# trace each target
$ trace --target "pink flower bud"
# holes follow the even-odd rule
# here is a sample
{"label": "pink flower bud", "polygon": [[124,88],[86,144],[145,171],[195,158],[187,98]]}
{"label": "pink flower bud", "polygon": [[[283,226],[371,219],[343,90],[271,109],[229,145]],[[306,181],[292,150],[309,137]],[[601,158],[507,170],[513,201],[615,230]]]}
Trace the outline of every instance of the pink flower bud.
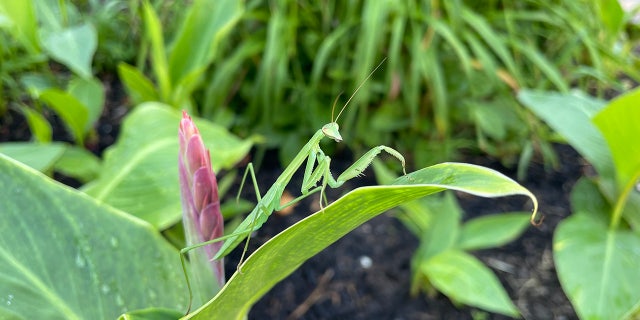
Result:
{"label": "pink flower bud", "polygon": [[[216,177],[212,169],[209,152],[205,147],[199,131],[188,114],[183,110],[183,117],[180,123],[179,134],[180,143],[179,166],[179,172],[183,212],[183,221],[187,245],[193,245],[221,237],[223,233],[223,219],[220,209],[220,204]],[[223,260],[210,261],[221,247],[222,241],[204,246],[205,257],[196,257],[202,254],[203,250],[195,249],[190,256],[192,265],[194,270],[198,269],[197,261],[206,261],[218,282],[218,289],[225,283]],[[204,272],[199,270],[193,273]]]}

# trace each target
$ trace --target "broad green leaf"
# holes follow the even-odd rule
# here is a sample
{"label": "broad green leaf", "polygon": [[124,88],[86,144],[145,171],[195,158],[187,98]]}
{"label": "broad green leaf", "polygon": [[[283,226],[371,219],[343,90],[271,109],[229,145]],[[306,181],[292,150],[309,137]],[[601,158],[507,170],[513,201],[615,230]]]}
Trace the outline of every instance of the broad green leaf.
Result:
{"label": "broad green leaf", "polygon": [[84,78],[88,78],[92,77],[91,63],[97,47],[97,32],[92,24],[86,23],[81,25],[64,29],[60,31],[55,31],[50,33],[43,38],[42,44],[45,49],[52,58],[61,63],[80,76]]}
{"label": "broad green leaf", "polygon": [[524,195],[530,197],[537,208],[537,201],[529,191],[503,175],[493,170],[467,164],[455,163],[445,163],[423,169],[399,178],[392,185],[363,187],[354,190],[325,208],[301,221],[274,237],[250,256],[241,267],[242,273],[235,273],[215,298],[185,318],[202,319],[242,319],[254,303],[277,283],[291,273],[307,260],[365,222],[393,207],[447,189],[457,190],[487,197],[495,197],[511,195]]}
{"label": "broad green leaf", "polygon": [[57,113],[71,132],[71,133],[76,140],[76,144],[83,145],[84,135],[89,118],[89,113],[87,108],[77,99],[72,95],[58,89],[49,89],[42,92],[40,99],[47,103],[47,105]]}
{"label": "broad green leaf", "polygon": [[604,102],[591,98],[580,92],[574,91],[568,94],[563,94],[552,92],[521,90],[518,94],[518,100],[543,120],[556,132],[565,138],[571,146],[575,149],[593,165],[602,177],[612,177],[614,172],[613,167],[613,160],[611,154],[607,148],[605,138],[591,120],[594,115],[605,106]]}
{"label": "broad green leaf", "polygon": [[125,311],[151,307],[183,310],[187,304],[187,291],[182,274],[178,251],[170,245],[146,222],[102,204],[73,189],[66,187],[0,154],[0,213],[2,220],[0,227],[0,290],[1,294],[0,319],[114,319]]}
{"label": "broad green leaf", "polygon": [[516,316],[520,313],[513,304],[497,278],[488,267],[474,257],[464,252],[455,250],[447,250],[422,263],[420,268],[429,278],[434,287],[455,301],[474,306],[487,310],[511,316]]}
{"label": "broad green leaf", "polygon": [[200,73],[204,71],[215,55],[218,43],[239,19],[243,11],[243,1],[231,0],[195,0],[190,7],[184,19],[175,41],[172,46],[169,60],[170,80],[175,85],[180,84],[184,79],[192,77],[192,73]]}
{"label": "broad green leaf", "polygon": [[[84,187],[84,191],[97,199],[145,220],[158,228],[163,229],[179,221],[182,212],[178,179],[178,128],[181,117],[180,113],[161,103],[148,102],[138,106],[124,120],[118,141],[106,151],[99,178]],[[204,121],[194,119],[211,154],[211,160],[214,171],[224,168],[230,168],[247,154],[252,145],[251,140],[242,140],[230,134],[226,129]]]}
{"label": "broad green leaf", "polygon": [[581,319],[624,319],[634,312],[638,312],[640,304],[640,235],[627,230],[611,230],[607,225],[592,218],[587,214],[578,211],[560,223],[555,233],[553,246],[554,258],[559,279],[564,290]]}
{"label": "broad green leaf", "polygon": [[615,164],[617,184],[621,192],[629,183],[635,183],[640,176],[640,143],[638,143],[638,137],[640,137],[640,89],[636,89],[617,98],[609,103],[593,120],[604,136],[611,152]]}
{"label": "broad green leaf", "polygon": [[67,176],[75,178],[85,183],[94,179],[97,177],[101,168],[101,164],[100,159],[86,149],[74,146],[67,146],[64,152],[54,165],[55,170]]}
{"label": "broad green leaf", "polygon": [[53,143],[45,144],[26,142],[8,142],[4,143],[0,143],[0,153],[12,158],[32,168],[41,172],[46,172],[50,170],[55,163],[62,155],[65,151],[65,145],[61,143]]}
{"label": "broad green leaf", "polygon": [[118,73],[120,78],[124,84],[127,91],[131,98],[134,105],[140,104],[144,102],[159,100],[158,94],[152,82],[146,77],[136,68],[125,63],[122,62],[118,64]]}
{"label": "broad green leaf", "polygon": [[87,133],[98,120],[102,113],[104,104],[105,95],[103,85],[95,78],[74,78],[69,84],[67,91],[79,101],[88,111],[88,119],[85,125],[84,130]]}
{"label": "broad green leaf", "polygon": [[538,205],[537,200],[533,194],[527,189],[521,186],[513,180],[503,175],[497,171],[484,167],[471,164],[447,162],[435,165],[398,178],[394,183],[396,185],[407,185],[422,184],[432,186],[441,186],[447,189],[459,191],[482,197],[490,197],[516,195],[521,195],[529,197],[532,200],[534,215],[537,211]]}
{"label": "broad green leaf", "polygon": [[506,213],[480,217],[470,220],[463,225],[456,247],[465,250],[476,250],[490,248],[503,245],[516,239],[529,225],[529,214],[523,213]]}

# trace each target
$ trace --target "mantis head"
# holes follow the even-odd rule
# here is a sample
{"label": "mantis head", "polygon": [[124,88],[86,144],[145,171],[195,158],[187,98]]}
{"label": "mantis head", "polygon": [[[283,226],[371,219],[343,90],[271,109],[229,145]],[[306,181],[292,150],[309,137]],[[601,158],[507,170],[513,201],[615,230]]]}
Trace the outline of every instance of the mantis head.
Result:
{"label": "mantis head", "polygon": [[326,124],[322,127],[322,131],[324,135],[336,141],[337,142],[341,142],[342,138],[339,131],[339,125],[335,122],[331,122],[327,124]]}
{"label": "mantis head", "polygon": [[332,122],[327,124],[322,127],[322,131],[324,135],[336,141],[336,142],[340,142],[343,140],[340,134],[339,130],[339,126],[337,123],[338,119],[342,113],[358,91],[359,91],[364,84],[382,64],[386,60],[386,56],[357,88],[351,96],[344,105],[334,120],[333,115],[335,108],[337,102],[340,95],[337,96],[332,108]]}

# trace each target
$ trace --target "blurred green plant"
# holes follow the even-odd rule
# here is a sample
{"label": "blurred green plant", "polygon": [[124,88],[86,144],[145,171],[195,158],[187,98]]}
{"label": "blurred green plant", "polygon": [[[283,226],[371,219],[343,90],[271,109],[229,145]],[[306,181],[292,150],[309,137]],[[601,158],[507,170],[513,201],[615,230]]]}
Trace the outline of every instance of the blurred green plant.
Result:
{"label": "blurred green plant", "polygon": [[598,175],[582,177],[576,184],[571,193],[571,203],[573,214],[559,224],[555,232],[553,244],[554,259],[561,284],[581,319],[634,319],[640,312],[640,276],[637,272],[640,268],[640,146],[637,139],[640,135],[640,89],[636,88],[607,103],[590,97],[578,91],[569,93],[523,90],[517,95],[521,102],[543,120],[593,166]]}
{"label": "blurred green plant", "polygon": [[535,152],[543,152],[548,163],[553,164],[553,150],[536,149],[535,139],[548,139],[550,135],[529,112],[519,106],[512,92],[522,87],[567,91],[571,86],[600,91],[612,87],[619,88],[618,76],[623,72],[639,80],[630,43],[624,40],[625,17],[616,0],[602,0],[597,7],[586,1],[562,2],[553,1],[485,2],[481,4],[470,1],[358,1],[315,4],[310,1],[248,1],[242,18],[220,47],[199,96],[202,116],[229,119],[219,114],[228,107],[234,111],[233,131],[243,135],[256,132],[267,137],[265,148],[279,147],[282,163],[288,163],[314,129],[329,119],[331,103],[339,92],[351,92],[384,56],[389,61],[375,78],[365,85],[353,102],[357,106],[346,111],[343,132],[351,147],[363,149],[380,143],[412,152],[414,162],[421,165],[452,158],[460,148],[484,151],[503,160],[507,164],[519,163],[524,169]]}
{"label": "blurred green plant", "polygon": [[[467,252],[501,246],[518,238],[529,225],[530,213],[520,212],[503,213],[475,218],[462,224],[463,212],[453,194],[448,192],[441,196],[424,198],[402,204],[396,210],[398,219],[420,240],[420,245],[412,260],[412,274],[411,293],[416,296],[421,290],[431,296],[440,291],[455,303],[468,305],[511,316],[516,316],[520,313],[493,272],[478,259]],[[395,175],[377,160],[372,166],[379,184],[395,180]]]}
{"label": "blurred green plant", "polygon": [[[22,113],[29,126],[34,143],[14,143],[13,147],[18,146],[23,159],[29,154],[35,156],[48,149],[53,137],[51,125],[47,119],[53,118],[51,111],[62,121],[76,147],[57,143],[56,148],[62,147],[66,150],[56,157],[50,157],[47,165],[40,167],[44,170],[51,168],[85,182],[97,176],[98,159],[84,149],[85,145],[92,145],[96,139],[93,127],[103,111],[105,95],[102,83],[94,77],[92,67],[99,40],[96,24],[101,28],[115,28],[120,20],[111,18],[121,16],[117,13],[124,8],[121,1],[110,1],[103,4],[89,0],[90,13],[81,12],[73,3],[65,1],[7,1],[0,1],[0,17],[3,41],[0,74],[4,87],[1,111],[11,108]],[[114,46],[107,55],[122,58]],[[72,73],[67,73],[54,64],[47,64],[51,61],[58,62]],[[16,148],[4,148],[9,153]],[[122,42],[121,47],[132,48]]]}
{"label": "blurred green plant", "polygon": [[182,19],[177,33],[170,44],[166,46],[163,25],[151,3],[144,1],[142,7],[142,19],[144,24],[145,38],[149,45],[148,55],[155,82],[145,76],[143,66],[134,67],[122,62],[118,67],[118,71],[121,78],[133,100],[134,104],[150,101],[159,101],[172,106],[177,109],[184,109],[194,112],[194,103],[192,99],[193,91],[199,88],[204,80],[202,76],[218,53],[217,48],[228,32],[232,28],[243,12],[243,2],[231,0],[195,0],[188,8]]}

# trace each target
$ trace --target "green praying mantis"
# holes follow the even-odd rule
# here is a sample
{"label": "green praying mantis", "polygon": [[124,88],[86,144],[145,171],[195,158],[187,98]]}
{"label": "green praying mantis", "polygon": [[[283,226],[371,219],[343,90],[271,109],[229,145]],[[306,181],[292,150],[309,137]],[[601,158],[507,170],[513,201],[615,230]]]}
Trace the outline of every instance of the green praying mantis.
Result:
{"label": "green praying mantis", "polygon": [[[225,241],[214,259],[222,258],[235,248],[254,231],[261,227],[272,213],[287,207],[319,191],[321,209],[323,198],[326,202],[325,190],[327,185],[332,188],[338,188],[347,181],[360,175],[383,150],[398,159],[401,163],[403,172],[406,176],[405,159],[399,152],[392,148],[382,145],[372,148],[335,179],[330,171],[331,158],[325,154],[320,147],[320,142],[326,137],[338,142],[343,141],[337,122],[340,116],[354,96],[384,61],[384,59],[367,77],[357,88],[334,119],[332,110],[332,121],[326,124],[313,135],[264,195],[260,196],[255,175],[252,164],[248,165],[242,178],[241,190],[249,173],[251,176],[258,200],[254,209],[231,234],[216,239],[191,246],[181,250],[182,267],[185,268],[184,253],[192,249],[216,242]],[[285,204],[280,203],[284,191],[296,171],[306,162],[301,191],[301,195]],[[248,244],[248,238],[237,270],[241,273],[241,267]],[[190,290],[189,280],[187,276],[187,284]]]}

